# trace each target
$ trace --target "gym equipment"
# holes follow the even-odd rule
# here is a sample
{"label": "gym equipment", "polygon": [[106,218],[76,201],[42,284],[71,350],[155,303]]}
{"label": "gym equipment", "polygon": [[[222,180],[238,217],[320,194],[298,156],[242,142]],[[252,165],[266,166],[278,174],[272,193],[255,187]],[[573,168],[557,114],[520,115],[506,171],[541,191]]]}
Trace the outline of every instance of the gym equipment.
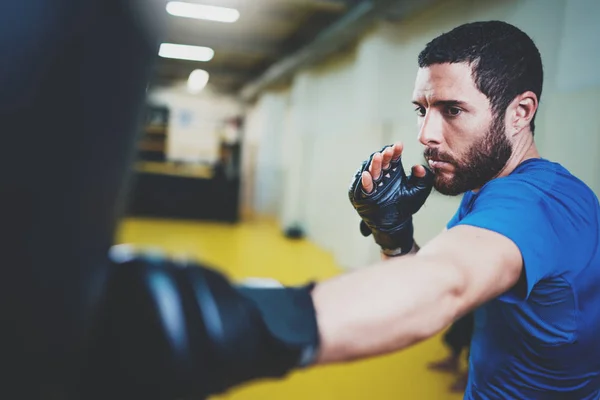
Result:
{"label": "gym equipment", "polygon": [[318,335],[309,286],[301,288],[236,288],[226,278],[202,264],[184,267],[160,257],[111,251],[116,225],[125,208],[139,128],[142,122],[146,91],[163,32],[164,0],[32,0],[0,2],[0,118],[3,134],[0,188],[3,262],[0,279],[0,348],[2,372],[0,397],[10,399],[176,399],[201,398],[249,380],[281,376],[290,370],[310,364],[318,351]]}

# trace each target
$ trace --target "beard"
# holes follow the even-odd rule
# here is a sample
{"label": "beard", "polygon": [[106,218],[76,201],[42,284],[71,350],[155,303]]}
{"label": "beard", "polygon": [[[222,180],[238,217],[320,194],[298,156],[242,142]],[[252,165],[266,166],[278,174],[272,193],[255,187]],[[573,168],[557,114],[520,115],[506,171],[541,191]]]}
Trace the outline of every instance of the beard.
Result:
{"label": "beard", "polygon": [[506,135],[503,115],[498,115],[492,121],[485,136],[471,146],[465,154],[459,157],[454,157],[449,154],[441,152],[436,148],[427,148],[424,153],[425,158],[431,158],[447,162],[454,166],[453,177],[447,177],[441,172],[435,174],[434,188],[443,195],[455,196],[481,187],[500,173],[512,155],[513,149]]}

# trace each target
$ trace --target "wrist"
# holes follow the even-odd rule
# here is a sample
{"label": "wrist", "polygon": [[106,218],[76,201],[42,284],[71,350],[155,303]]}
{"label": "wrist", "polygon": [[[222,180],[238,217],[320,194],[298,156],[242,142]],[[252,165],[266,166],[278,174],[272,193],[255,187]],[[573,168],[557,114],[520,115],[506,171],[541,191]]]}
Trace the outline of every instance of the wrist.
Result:
{"label": "wrist", "polygon": [[404,246],[392,249],[382,247],[381,250],[382,255],[389,258],[401,256],[412,253],[416,252],[415,249],[416,244],[415,243],[412,239],[411,243]]}
{"label": "wrist", "polygon": [[403,251],[402,248],[395,249],[389,250],[391,249],[387,249],[381,248],[381,255],[384,260],[398,257],[409,254],[416,254],[420,249],[416,242],[413,241],[413,245],[409,251]]}
{"label": "wrist", "polygon": [[392,229],[374,229],[373,234],[375,242],[380,246],[383,253],[389,256],[396,256],[405,254],[411,251],[414,243],[413,236],[414,231],[412,221],[412,217],[411,217],[397,225]]}
{"label": "wrist", "polygon": [[381,250],[382,255],[386,256],[387,257],[395,257],[403,255],[408,253],[410,251],[406,251],[402,249],[404,248],[391,249],[387,249],[383,248]]}

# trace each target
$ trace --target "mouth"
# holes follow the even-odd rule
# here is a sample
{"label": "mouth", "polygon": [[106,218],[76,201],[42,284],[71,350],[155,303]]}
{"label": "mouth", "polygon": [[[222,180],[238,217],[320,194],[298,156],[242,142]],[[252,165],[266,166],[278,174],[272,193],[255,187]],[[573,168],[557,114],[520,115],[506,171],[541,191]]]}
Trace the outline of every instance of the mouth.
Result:
{"label": "mouth", "polygon": [[451,164],[448,162],[436,159],[429,158],[428,161],[429,166],[433,169],[438,169],[450,166]]}

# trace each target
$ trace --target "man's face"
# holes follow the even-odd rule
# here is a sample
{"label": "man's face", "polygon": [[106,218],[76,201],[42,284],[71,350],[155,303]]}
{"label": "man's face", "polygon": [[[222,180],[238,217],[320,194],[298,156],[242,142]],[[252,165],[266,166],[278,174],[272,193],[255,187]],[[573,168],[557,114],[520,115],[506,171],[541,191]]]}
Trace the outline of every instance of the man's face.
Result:
{"label": "man's face", "polygon": [[419,69],[413,94],[413,101],[418,115],[419,133],[419,141],[425,146],[424,155],[435,175],[434,186],[438,192],[448,195],[456,195],[479,188],[500,173],[512,154],[512,146],[506,134],[504,115],[495,117],[492,112],[489,100],[477,88],[471,74],[471,67],[463,62],[455,64],[436,64],[429,67]]}

